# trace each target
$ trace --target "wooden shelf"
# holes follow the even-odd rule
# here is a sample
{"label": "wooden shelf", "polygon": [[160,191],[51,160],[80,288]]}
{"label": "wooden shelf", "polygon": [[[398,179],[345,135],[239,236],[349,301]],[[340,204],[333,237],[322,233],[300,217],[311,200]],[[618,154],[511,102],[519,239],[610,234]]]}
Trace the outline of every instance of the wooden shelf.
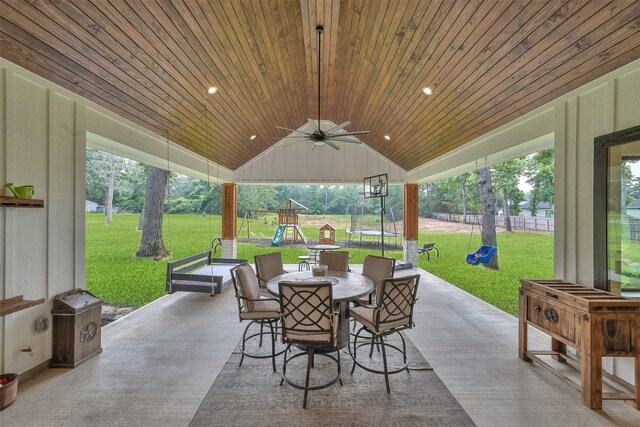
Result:
{"label": "wooden shelf", "polygon": [[0,196],[0,207],[11,207],[34,208],[44,208],[44,200],[40,199],[29,199],[10,197],[4,196]]}
{"label": "wooden shelf", "polygon": [[22,295],[14,297],[4,300],[0,300],[0,317],[22,310],[30,307],[44,303],[45,299],[43,298],[36,300],[24,300]]}

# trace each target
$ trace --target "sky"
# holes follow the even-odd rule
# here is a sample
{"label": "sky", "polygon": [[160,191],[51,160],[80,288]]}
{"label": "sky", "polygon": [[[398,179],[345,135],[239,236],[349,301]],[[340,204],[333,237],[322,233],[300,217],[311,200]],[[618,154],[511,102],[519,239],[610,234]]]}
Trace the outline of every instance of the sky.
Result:
{"label": "sky", "polygon": [[526,193],[532,190],[532,186],[526,182],[527,181],[527,177],[522,176],[519,178],[518,189]]}
{"label": "sky", "polygon": [[[531,191],[532,186],[527,183],[527,178],[522,175],[519,179],[518,188],[525,193]],[[640,177],[640,161],[633,161],[635,162],[630,162],[630,166],[633,177]]]}

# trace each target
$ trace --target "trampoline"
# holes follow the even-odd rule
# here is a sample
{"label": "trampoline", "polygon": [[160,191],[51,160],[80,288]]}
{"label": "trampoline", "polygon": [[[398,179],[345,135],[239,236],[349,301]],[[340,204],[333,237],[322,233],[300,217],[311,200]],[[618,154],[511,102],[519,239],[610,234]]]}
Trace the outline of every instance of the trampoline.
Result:
{"label": "trampoline", "polygon": [[231,284],[232,280],[230,270],[238,265],[246,264],[247,260],[239,259],[211,258],[211,251],[201,253],[168,264],[167,268],[166,291],[171,294],[178,291],[191,292],[210,293],[211,295],[220,294],[225,288]]}
{"label": "trampoline", "polygon": [[[348,235],[348,240],[350,244],[353,240],[352,236],[360,236],[359,239],[360,244],[362,243],[363,237],[371,237],[373,241],[378,242],[382,234],[380,230],[345,230]],[[398,232],[384,231],[384,238],[392,238],[396,239],[398,238],[402,238],[402,233]],[[397,244],[397,239],[394,243]]]}

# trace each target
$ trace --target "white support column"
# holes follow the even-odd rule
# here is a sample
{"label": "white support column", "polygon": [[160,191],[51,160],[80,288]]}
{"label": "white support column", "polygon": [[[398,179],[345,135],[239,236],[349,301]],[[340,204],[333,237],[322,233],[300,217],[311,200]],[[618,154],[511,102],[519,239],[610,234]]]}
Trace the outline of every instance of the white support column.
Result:
{"label": "white support column", "polygon": [[222,258],[228,258],[235,259],[237,256],[237,239],[232,239],[234,240],[223,240],[222,243],[222,249],[221,254]]}

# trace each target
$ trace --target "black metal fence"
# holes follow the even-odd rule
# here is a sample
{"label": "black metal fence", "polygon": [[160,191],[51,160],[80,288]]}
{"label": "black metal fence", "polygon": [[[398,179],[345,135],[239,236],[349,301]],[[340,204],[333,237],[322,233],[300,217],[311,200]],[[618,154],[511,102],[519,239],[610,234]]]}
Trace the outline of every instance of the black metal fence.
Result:
{"label": "black metal fence", "polygon": [[622,226],[624,227],[624,225],[628,226],[629,232],[629,238],[632,240],[640,240],[640,219],[628,217],[627,220],[628,222]]}

